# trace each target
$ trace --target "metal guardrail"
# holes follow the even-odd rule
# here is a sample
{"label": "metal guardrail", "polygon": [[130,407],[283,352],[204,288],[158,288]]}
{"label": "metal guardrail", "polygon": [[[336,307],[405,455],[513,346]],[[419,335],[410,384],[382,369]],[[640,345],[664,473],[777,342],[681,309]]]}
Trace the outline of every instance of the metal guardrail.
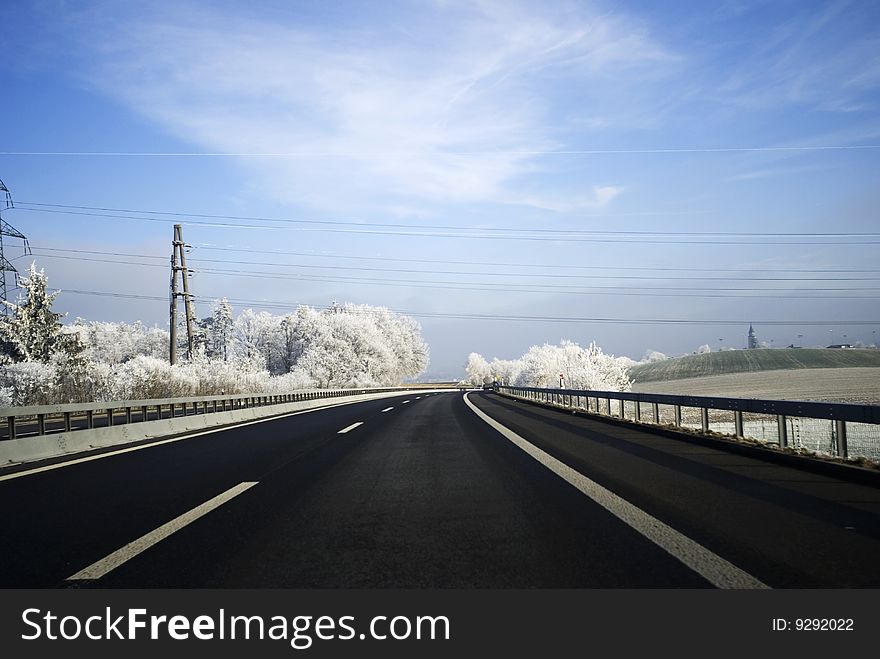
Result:
{"label": "metal guardrail", "polygon": [[[365,394],[415,390],[423,388],[418,386],[300,391],[287,394],[246,394],[100,402],[92,403],[12,407],[0,408],[0,419],[6,418],[5,433],[0,425],[0,441],[16,439],[22,425],[34,426],[29,434],[44,435],[48,432],[68,432],[95,428],[97,423],[110,426],[199,414],[206,414],[294,402]],[[59,427],[53,429],[47,427],[53,422]]]}
{"label": "metal guardrail", "polygon": [[[712,397],[582,390],[501,386],[494,388],[500,393],[523,399],[565,407],[581,408],[592,413],[626,419],[624,402],[629,401],[635,404],[634,420],[642,422],[641,405],[646,404],[651,406],[652,423],[660,425],[659,405],[668,405],[674,408],[674,426],[682,429],[682,407],[695,408],[700,410],[702,432],[710,431],[708,410],[734,411],[734,433],[737,438],[744,438],[743,412],[776,416],[778,441],[781,447],[788,447],[787,417],[796,417],[828,420],[834,423],[836,455],[848,458],[847,435],[847,422],[870,424],[880,424],[880,406],[859,404]],[[612,413],[612,400],[618,401],[618,415]],[[605,401],[607,413],[602,413],[599,400]]]}

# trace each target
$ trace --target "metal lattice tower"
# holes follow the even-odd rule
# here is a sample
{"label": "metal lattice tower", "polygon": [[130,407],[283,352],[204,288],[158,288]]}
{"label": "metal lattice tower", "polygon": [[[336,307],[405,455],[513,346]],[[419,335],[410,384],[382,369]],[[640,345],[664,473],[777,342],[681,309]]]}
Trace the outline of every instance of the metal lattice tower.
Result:
{"label": "metal lattice tower", "polygon": [[[25,254],[31,253],[30,247],[26,237],[20,232],[2,219],[2,211],[14,208],[11,193],[0,179],[0,193],[4,194],[0,204],[0,298],[4,303],[8,298],[7,273],[13,273],[14,283],[12,290],[18,289],[18,273],[16,269],[4,255],[4,235],[23,240]],[[4,304],[0,304],[3,315],[8,315],[10,309]]]}

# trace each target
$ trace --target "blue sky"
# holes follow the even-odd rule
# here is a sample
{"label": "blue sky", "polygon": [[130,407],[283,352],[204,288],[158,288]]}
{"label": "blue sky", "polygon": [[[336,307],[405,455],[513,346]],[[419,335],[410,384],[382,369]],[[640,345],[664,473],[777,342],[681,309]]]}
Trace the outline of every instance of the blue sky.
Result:
{"label": "blue sky", "polygon": [[[820,324],[877,318],[877,273],[878,263],[876,211],[880,197],[880,6],[875,2],[434,2],[154,2],[20,2],[4,9],[1,175],[17,204],[2,216],[27,235],[52,285],[68,290],[145,296],[154,300],[65,292],[57,304],[72,317],[166,323],[171,224],[183,223],[198,295],[267,304],[351,301],[417,313],[432,351],[431,375],[457,376],[469,351],[512,359],[537,343],[596,340],[606,351],[638,358],[649,348],[677,355],[701,345],[743,347],[749,320],[772,345],[828,343],[828,339],[872,342],[877,326]],[[463,315],[692,320],[686,325],[501,321],[449,317]],[[790,234],[720,239],[747,244],[692,244],[621,232],[696,233],[675,240],[720,242],[706,233]],[[195,215],[261,217],[272,221],[199,218]],[[94,208],[161,211],[181,216],[98,210]],[[724,319],[743,320],[742,326],[712,324]],[[7,243],[7,258],[21,254]]]}

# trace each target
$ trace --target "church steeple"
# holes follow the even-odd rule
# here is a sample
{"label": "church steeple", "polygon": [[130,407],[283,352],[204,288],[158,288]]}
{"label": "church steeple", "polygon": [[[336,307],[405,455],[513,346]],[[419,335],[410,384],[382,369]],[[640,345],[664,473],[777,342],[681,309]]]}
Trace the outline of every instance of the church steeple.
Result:
{"label": "church steeple", "polygon": [[748,349],[758,349],[758,343],[753,325],[750,323],[748,334],[748,340],[747,345]]}

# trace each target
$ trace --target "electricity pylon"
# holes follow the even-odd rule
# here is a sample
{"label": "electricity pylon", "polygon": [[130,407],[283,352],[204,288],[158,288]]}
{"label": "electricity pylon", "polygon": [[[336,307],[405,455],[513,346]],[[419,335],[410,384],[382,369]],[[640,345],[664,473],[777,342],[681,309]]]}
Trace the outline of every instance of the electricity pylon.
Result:
{"label": "electricity pylon", "polygon": [[[14,208],[11,193],[0,179],[0,193],[4,194],[0,204],[0,298],[4,303],[8,298],[7,273],[13,273],[15,283],[13,289],[18,287],[18,271],[4,255],[4,235],[20,239],[24,242],[25,255],[31,253],[27,238],[20,232],[2,219],[2,211]],[[2,304],[2,315],[8,315],[9,310],[6,304]]]}

